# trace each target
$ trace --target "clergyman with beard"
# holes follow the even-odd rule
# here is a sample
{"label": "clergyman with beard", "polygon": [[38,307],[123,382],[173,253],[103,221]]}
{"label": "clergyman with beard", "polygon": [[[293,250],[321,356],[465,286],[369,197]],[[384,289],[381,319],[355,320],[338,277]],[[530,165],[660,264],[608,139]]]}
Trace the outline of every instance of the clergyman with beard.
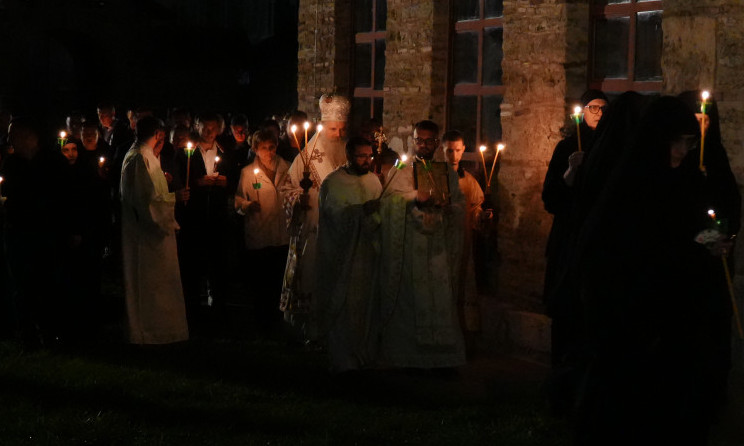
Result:
{"label": "clergyman with beard", "polygon": [[453,237],[452,234],[462,234],[465,217],[465,199],[458,185],[458,175],[448,164],[433,161],[433,156],[439,145],[439,128],[433,121],[421,121],[414,126],[415,159],[399,169],[394,169],[388,174],[387,185],[381,201],[381,216],[380,307],[383,330],[381,334],[378,361],[380,365],[392,367],[435,368],[451,369],[465,363],[464,342],[458,319],[456,301],[462,253],[463,237]]}
{"label": "clergyman with beard", "polygon": [[376,175],[371,172],[373,154],[371,142],[361,137],[354,137],[346,145],[347,163],[327,176],[320,189],[319,208],[318,258],[316,299],[320,332],[326,341],[332,370],[340,372],[362,368],[370,364],[376,349],[377,327],[373,311],[376,279],[375,274],[378,255],[380,219],[378,212],[382,187]]}
{"label": "clergyman with beard", "polygon": [[[318,219],[318,196],[321,184],[330,173],[346,162],[344,143],[350,106],[348,99],[335,95],[324,95],[320,98],[319,105],[323,129],[315,134],[299,156],[295,158],[288,172],[285,183],[280,189],[285,198],[285,208],[290,218],[290,244],[282,291],[280,307],[284,312],[286,320],[302,331],[306,341],[318,341],[317,318],[313,302],[313,292],[315,285],[316,246]],[[306,175],[313,182],[305,196],[300,183]]]}

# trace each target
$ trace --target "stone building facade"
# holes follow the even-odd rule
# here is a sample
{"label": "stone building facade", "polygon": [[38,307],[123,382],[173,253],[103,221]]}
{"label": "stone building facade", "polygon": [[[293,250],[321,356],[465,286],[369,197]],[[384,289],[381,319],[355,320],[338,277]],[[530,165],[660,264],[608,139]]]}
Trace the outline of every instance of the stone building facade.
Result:
{"label": "stone building facade", "polygon": [[[542,305],[545,242],[553,218],[544,210],[540,192],[550,157],[568,117],[569,110],[589,84],[588,67],[590,55],[590,0],[503,0],[503,99],[500,106],[502,138],[506,145],[494,183],[498,213],[498,264],[491,268],[491,289],[483,298],[484,338],[488,341],[504,341],[530,352],[545,353],[549,347],[549,322]],[[663,42],[661,46],[661,94],[676,94],[689,89],[705,88],[712,90],[721,110],[724,143],[739,183],[744,184],[744,19],[744,4],[739,0],[663,0]],[[392,147],[404,151],[410,144],[413,123],[428,117],[446,128],[452,87],[448,85],[452,58],[453,0],[387,0],[386,39],[382,120]],[[353,96],[353,10],[360,3],[349,0],[299,0],[298,107],[316,115],[318,96],[333,91]],[[744,262],[737,262],[736,290],[743,290]]]}

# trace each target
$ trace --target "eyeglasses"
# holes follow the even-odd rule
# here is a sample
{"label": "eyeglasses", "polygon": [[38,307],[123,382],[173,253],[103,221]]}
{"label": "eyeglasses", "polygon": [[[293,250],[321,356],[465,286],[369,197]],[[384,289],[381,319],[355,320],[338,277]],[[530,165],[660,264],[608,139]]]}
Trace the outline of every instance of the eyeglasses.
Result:
{"label": "eyeglasses", "polygon": [[374,159],[374,155],[368,154],[355,154],[354,157],[358,159]]}
{"label": "eyeglasses", "polygon": [[594,114],[598,114],[600,111],[604,113],[606,110],[607,106],[592,105],[588,105],[584,107],[584,108],[588,110],[590,113]]}
{"label": "eyeglasses", "polygon": [[425,139],[419,138],[415,138],[414,141],[416,144],[423,145],[433,145],[438,143],[440,139],[436,138],[429,138]]}

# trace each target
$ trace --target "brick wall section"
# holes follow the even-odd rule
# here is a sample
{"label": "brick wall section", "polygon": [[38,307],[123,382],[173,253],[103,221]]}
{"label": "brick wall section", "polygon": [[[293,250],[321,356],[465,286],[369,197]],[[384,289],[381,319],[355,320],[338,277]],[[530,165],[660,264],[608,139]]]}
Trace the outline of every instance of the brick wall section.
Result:
{"label": "brick wall section", "polygon": [[394,148],[405,151],[410,145],[410,137],[412,133],[412,124],[420,120],[432,117],[439,123],[443,122],[443,110],[439,110],[440,116],[434,117],[432,111],[433,106],[432,87],[434,72],[433,48],[434,42],[435,0],[388,0],[387,38],[383,124]]}
{"label": "brick wall section", "polygon": [[299,3],[298,44],[298,109],[306,111],[311,119],[319,118],[318,99],[323,93],[337,92],[348,96],[351,91],[350,83],[351,37],[351,6],[349,1],[319,0],[304,0]]}
{"label": "brick wall section", "polygon": [[506,91],[502,108],[502,121],[507,149],[503,154],[498,178],[500,266],[498,270],[497,297],[514,303],[519,309],[542,312],[542,289],[544,270],[544,249],[552,218],[544,209],[541,199],[542,184],[553,149],[561,138],[560,128],[567,123],[568,106],[583,90],[585,85],[586,41],[586,5],[578,4],[567,5],[562,2],[517,0],[504,2],[504,80]]}

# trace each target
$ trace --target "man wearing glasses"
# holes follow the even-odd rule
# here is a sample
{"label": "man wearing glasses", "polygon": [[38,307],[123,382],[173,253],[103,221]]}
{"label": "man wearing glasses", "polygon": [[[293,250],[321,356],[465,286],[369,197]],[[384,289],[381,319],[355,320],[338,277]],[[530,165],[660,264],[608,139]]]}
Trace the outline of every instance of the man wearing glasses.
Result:
{"label": "man wearing glasses", "polygon": [[380,285],[380,313],[382,328],[379,362],[382,366],[424,368],[436,368],[447,370],[465,363],[465,352],[463,336],[459,324],[456,303],[458,272],[462,252],[465,200],[458,184],[458,175],[448,164],[431,161],[439,143],[439,128],[433,121],[422,121],[415,125],[414,136],[416,157],[413,161],[389,173],[381,204],[382,230]]}

